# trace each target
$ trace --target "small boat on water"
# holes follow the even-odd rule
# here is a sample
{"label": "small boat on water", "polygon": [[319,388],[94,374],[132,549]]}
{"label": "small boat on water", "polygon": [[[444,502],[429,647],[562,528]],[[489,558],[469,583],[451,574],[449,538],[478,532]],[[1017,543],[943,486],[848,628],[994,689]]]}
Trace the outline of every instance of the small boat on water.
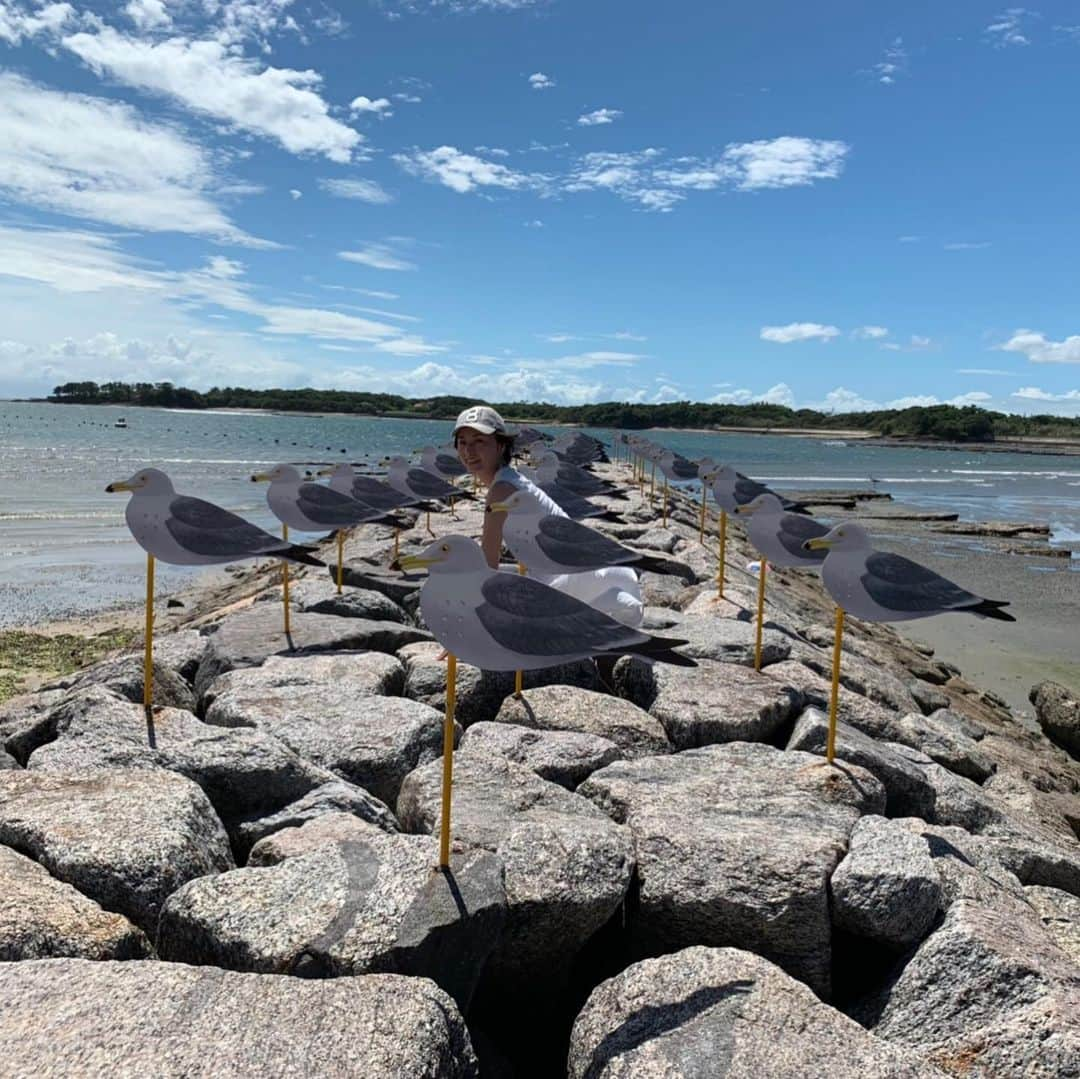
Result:
{"label": "small boat on water", "polygon": [[122,417],[117,419],[114,423],[114,428],[121,428],[126,429],[128,425],[125,418]]}

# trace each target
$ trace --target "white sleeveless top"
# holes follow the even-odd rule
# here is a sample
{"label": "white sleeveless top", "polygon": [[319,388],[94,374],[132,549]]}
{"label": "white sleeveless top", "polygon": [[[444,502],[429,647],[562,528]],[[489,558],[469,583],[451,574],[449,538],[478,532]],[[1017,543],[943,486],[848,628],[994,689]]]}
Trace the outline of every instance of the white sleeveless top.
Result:
{"label": "white sleeveless top", "polygon": [[560,506],[530,480],[511,466],[505,464],[495,475],[491,486],[504,481],[519,490],[526,490],[538,499],[549,515],[563,517],[568,516]]}

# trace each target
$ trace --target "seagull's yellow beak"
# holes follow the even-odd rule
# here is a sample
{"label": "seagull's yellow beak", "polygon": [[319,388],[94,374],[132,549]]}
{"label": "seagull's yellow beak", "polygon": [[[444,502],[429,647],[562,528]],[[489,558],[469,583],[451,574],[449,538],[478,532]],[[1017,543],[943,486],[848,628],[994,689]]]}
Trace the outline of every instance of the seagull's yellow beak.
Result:
{"label": "seagull's yellow beak", "polygon": [[335,469],[329,468],[324,468],[316,471],[314,476],[322,478],[330,476],[334,474]]}
{"label": "seagull's yellow beak", "polygon": [[272,477],[270,473],[262,472],[264,473],[255,473],[250,478],[252,482],[272,482]]}
{"label": "seagull's yellow beak", "polygon": [[735,514],[744,516],[749,515],[753,512],[749,505],[747,504],[738,506],[734,510]]}
{"label": "seagull's yellow beak", "polygon": [[832,542],[823,537],[806,540],[803,545],[804,549],[813,551],[822,549],[829,550],[832,546]]}
{"label": "seagull's yellow beak", "polygon": [[137,488],[129,481],[116,481],[109,484],[105,489],[106,493],[132,492]]}
{"label": "seagull's yellow beak", "polygon": [[402,571],[409,572],[418,569],[426,568],[441,561],[439,558],[430,558],[419,555],[405,555],[398,559],[398,565]]}

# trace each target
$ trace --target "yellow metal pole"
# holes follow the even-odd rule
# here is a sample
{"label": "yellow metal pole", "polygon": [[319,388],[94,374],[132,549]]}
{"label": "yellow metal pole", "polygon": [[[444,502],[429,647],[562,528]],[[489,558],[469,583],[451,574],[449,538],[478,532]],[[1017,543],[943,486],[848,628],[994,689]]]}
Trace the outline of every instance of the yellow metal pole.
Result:
{"label": "yellow metal pole", "polygon": [[396,561],[399,554],[399,542],[400,530],[395,528],[394,535],[393,560]]}
{"label": "yellow metal pole", "polygon": [[447,683],[445,721],[444,726],[442,806],[440,826],[440,868],[448,868],[450,859],[450,824],[453,758],[454,716],[456,701],[456,656],[447,655]]}
{"label": "yellow metal pole", "polygon": [[667,528],[668,490],[668,482],[666,477],[665,477],[663,489],[662,508],[662,527]]}
{"label": "yellow metal pole", "polygon": [[426,530],[429,534],[433,536],[435,535],[431,527],[431,523],[430,510],[426,510]]}
{"label": "yellow metal pole", "polygon": [[[282,560],[282,576],[284,611],[284,630],[287,636],[291,631],[289,591],[289,573],[287,561]],[[282,524],[282,535],[284,540],[288,542],[288,525]]]}
{"label": "yellow metal pole", "polygon": [[343,533],[340,529],[337,534],[337,593],[341,595],[343,588],[343,548],[344,538]]}
{"label": "yellow metal pole", "polygon": [[656,466],[653,460],[650,477],[650,485],[649,500],[651,505],[654,499],[655,487],[655,474]]}
{"label": "yellow metal pole", "polygon": [[153,661],[152,657],[154,582],[155,560],[154,555],[147,553],[147,577],[145,623],[144,682],[144,691],[143,698],[144,708],[149,710],[152,706]]}
{"label": "yellow metal pole", "polygon": [[705,484],[702,482],[702,492],[700,513],[699,534],[699,542],[704,545],[704,535],[706,520],[706,504],[707,490]]}
{"label": "yellow metal pole", "polygon": [[838,708],[839,679],[840,675],[842,643],[845,611],[839,605],[836,609],[835,622],[835,632],[832,674],[832,681],[829,716],[829,723],[826,758],[829,764],[833,763],[835,752],[835,742]]}
{"label": "yellow metal pole", "polygon": [[760,562],[758,587],[757,622],[755,638],[755,670],[760,672],[762,655],[762,640],[764,609],[764,603],[767,569],[767,560],[762,556]]}
{"label": "yellow metal pole", "polygon": [[726,565],[726,533],[727,515],[725,510],[720,511],[719,527],[718,564],[717,582],[718,598],[724,598],[724,581]]}

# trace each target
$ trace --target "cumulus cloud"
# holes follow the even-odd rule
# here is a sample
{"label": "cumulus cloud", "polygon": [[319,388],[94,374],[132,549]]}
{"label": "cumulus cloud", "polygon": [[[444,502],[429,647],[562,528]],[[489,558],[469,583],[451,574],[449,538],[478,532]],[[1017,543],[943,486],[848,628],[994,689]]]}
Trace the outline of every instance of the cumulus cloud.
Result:
{"label": "cumulus cloud", "polygon": [[556,82],[545,74],[540,72],[532,73],[527,80],[534,90],[543,90],[556,86]]}
{"label": "cumulus cloud", "polygon": [[109,224],[155,232],[184,232],[251,246],[275,246],[254,238],[237,228],[214,201],[214,190],[220,183],[207,152],[171,127],[146,121],[130,106],[99,98],[45,89],[14,74],[0,74],[0,188],[11,200],[55,212]]}
{"label": "cumulus cloud", "polygon": [[358,250],[338,252],[338,257],[344,260],[362,264],[375,269],[393,271],[410,271],[416,269],[416,265],[397,254],[390,246],[383,244],[369,244]]}
{"label": "cumulus cloud", "polygon": [[373,99],[361,95],[353,99],[349,106],[351,112],[355,114],[364,113],[371,113],[381,117],[387,117],[393,115],[391,102],[384,97]]}
{"label": "cumulus cloud", "polygon": [[576,121],[579,126],[596,126],[610,124],[621,117],[623,114],[622,110],[605,108],[601,108],[591,112],[580,115]]}
{"label": "cumulus cloud", "polygon": [[294,201],[302,198],[302,192],[297,189],[289,189],[289,195]]}
{"label": "cumulus cloud", "polygon": [[1037,363],[1080,363],[1080,335],[1072,335],[1060,341],[1049,340],[1042,332],[1022,329],[1016,331],[1008,341],[999,346],[999,350],[1022,353],[1029,361]]}
{"label": "cumulus cloud", "polygon": [[16,46],[22,43],[23,39],[31,39],[39,35],[49,37],[53,36],[75,17],[75,9],[68,3],[47,3],[32,12],[17,4],[0,3],[0,40]]}
{"label": "cumulus cloud", "polygon": [[363,136],[331,116],[328,106],[318,92],[323,80],[316,71],[268,67],[233,50],[227,42],[231,33],[240,34],[244,26],[223,32],[218,38],[195,39],[177,35],[160,41],[124,34],[102,23],[93,30],[61,36],[60,44],[84,61],[98,75],[107,75],[126,85],[169,98],[193,111],[227,124],[232,128],[272,139],[293,154],[319,154],[337,162],[348,162]]}
{"label": "cumulus cloud", "polygon": [[440,183],[459,193],[467,193],[479,188],[491,187],[515,190],[538,185],[537,178],[513,170],[507,167],[459,150],[455,147],[444,145],[430,151],[415,149],[409,153],[393,154],[393,160],[412,175]]}
{"label": "cumulus cloud", "polygon": [[879,83],[883,85],[891,85],[895,83],[896,79],[907,73],[907,54],[901,37],[897,37],[885,51],[884,58],[873,67],[873,73]]}
{"label": "cumulus cloud", "polygon": [[726,390],[707,399],[707,403],[724,404],[738,404],[765,403],[781,405],[787,407],[795,407],[795,398],[792,389],[785,383],[779,383],[764,391],[756,392],[745,388]]}
{"label": "cumulus cloud", "polygon": [[172,24],[172,20],[162,0],[130,0],[123,10],[141,31],[169,28]]}
{"label": "cumulus cloud", "polygon": [[887,328],[879,326],[869,325],[860,327],[852,331],[852,336],[857,339],[864,340],[880,339],[886,337],[889,332]]}
{"label": "cumulus cloud", "polygon": [[813,323],[793,323],[781,326],[766,326],[761,329],[759,337],[763,340],[783,344],[811,340],[829,341],[839,336],[841,332],[836,326]]}
{"label": "cumulus cloud", "polygon": [[321,188],[328,193],[338,197],[362,201],[374,205],[382,205],[392,203],[395,199],[375,181],[363,179],[321,179],[317,182]]}
{"label": "cumulus cloud", "polygon": [[841,141],[784,136],[779,138],[732,145],[725,150],[724,160],[732,164],[739,174],[736,186],[743,190],[753,190],[807,185],[816,180],[837,178],[842,170],[849,147]]}
{"label": "cumulus cloud", "polygon": [[1036,387],[1022,387],[1010,395],[1016,398],[1027,400],[1050,402],[1073,401],[1080,401],[1080,390],[1075,389],[1058,394],[1052,393]]}

